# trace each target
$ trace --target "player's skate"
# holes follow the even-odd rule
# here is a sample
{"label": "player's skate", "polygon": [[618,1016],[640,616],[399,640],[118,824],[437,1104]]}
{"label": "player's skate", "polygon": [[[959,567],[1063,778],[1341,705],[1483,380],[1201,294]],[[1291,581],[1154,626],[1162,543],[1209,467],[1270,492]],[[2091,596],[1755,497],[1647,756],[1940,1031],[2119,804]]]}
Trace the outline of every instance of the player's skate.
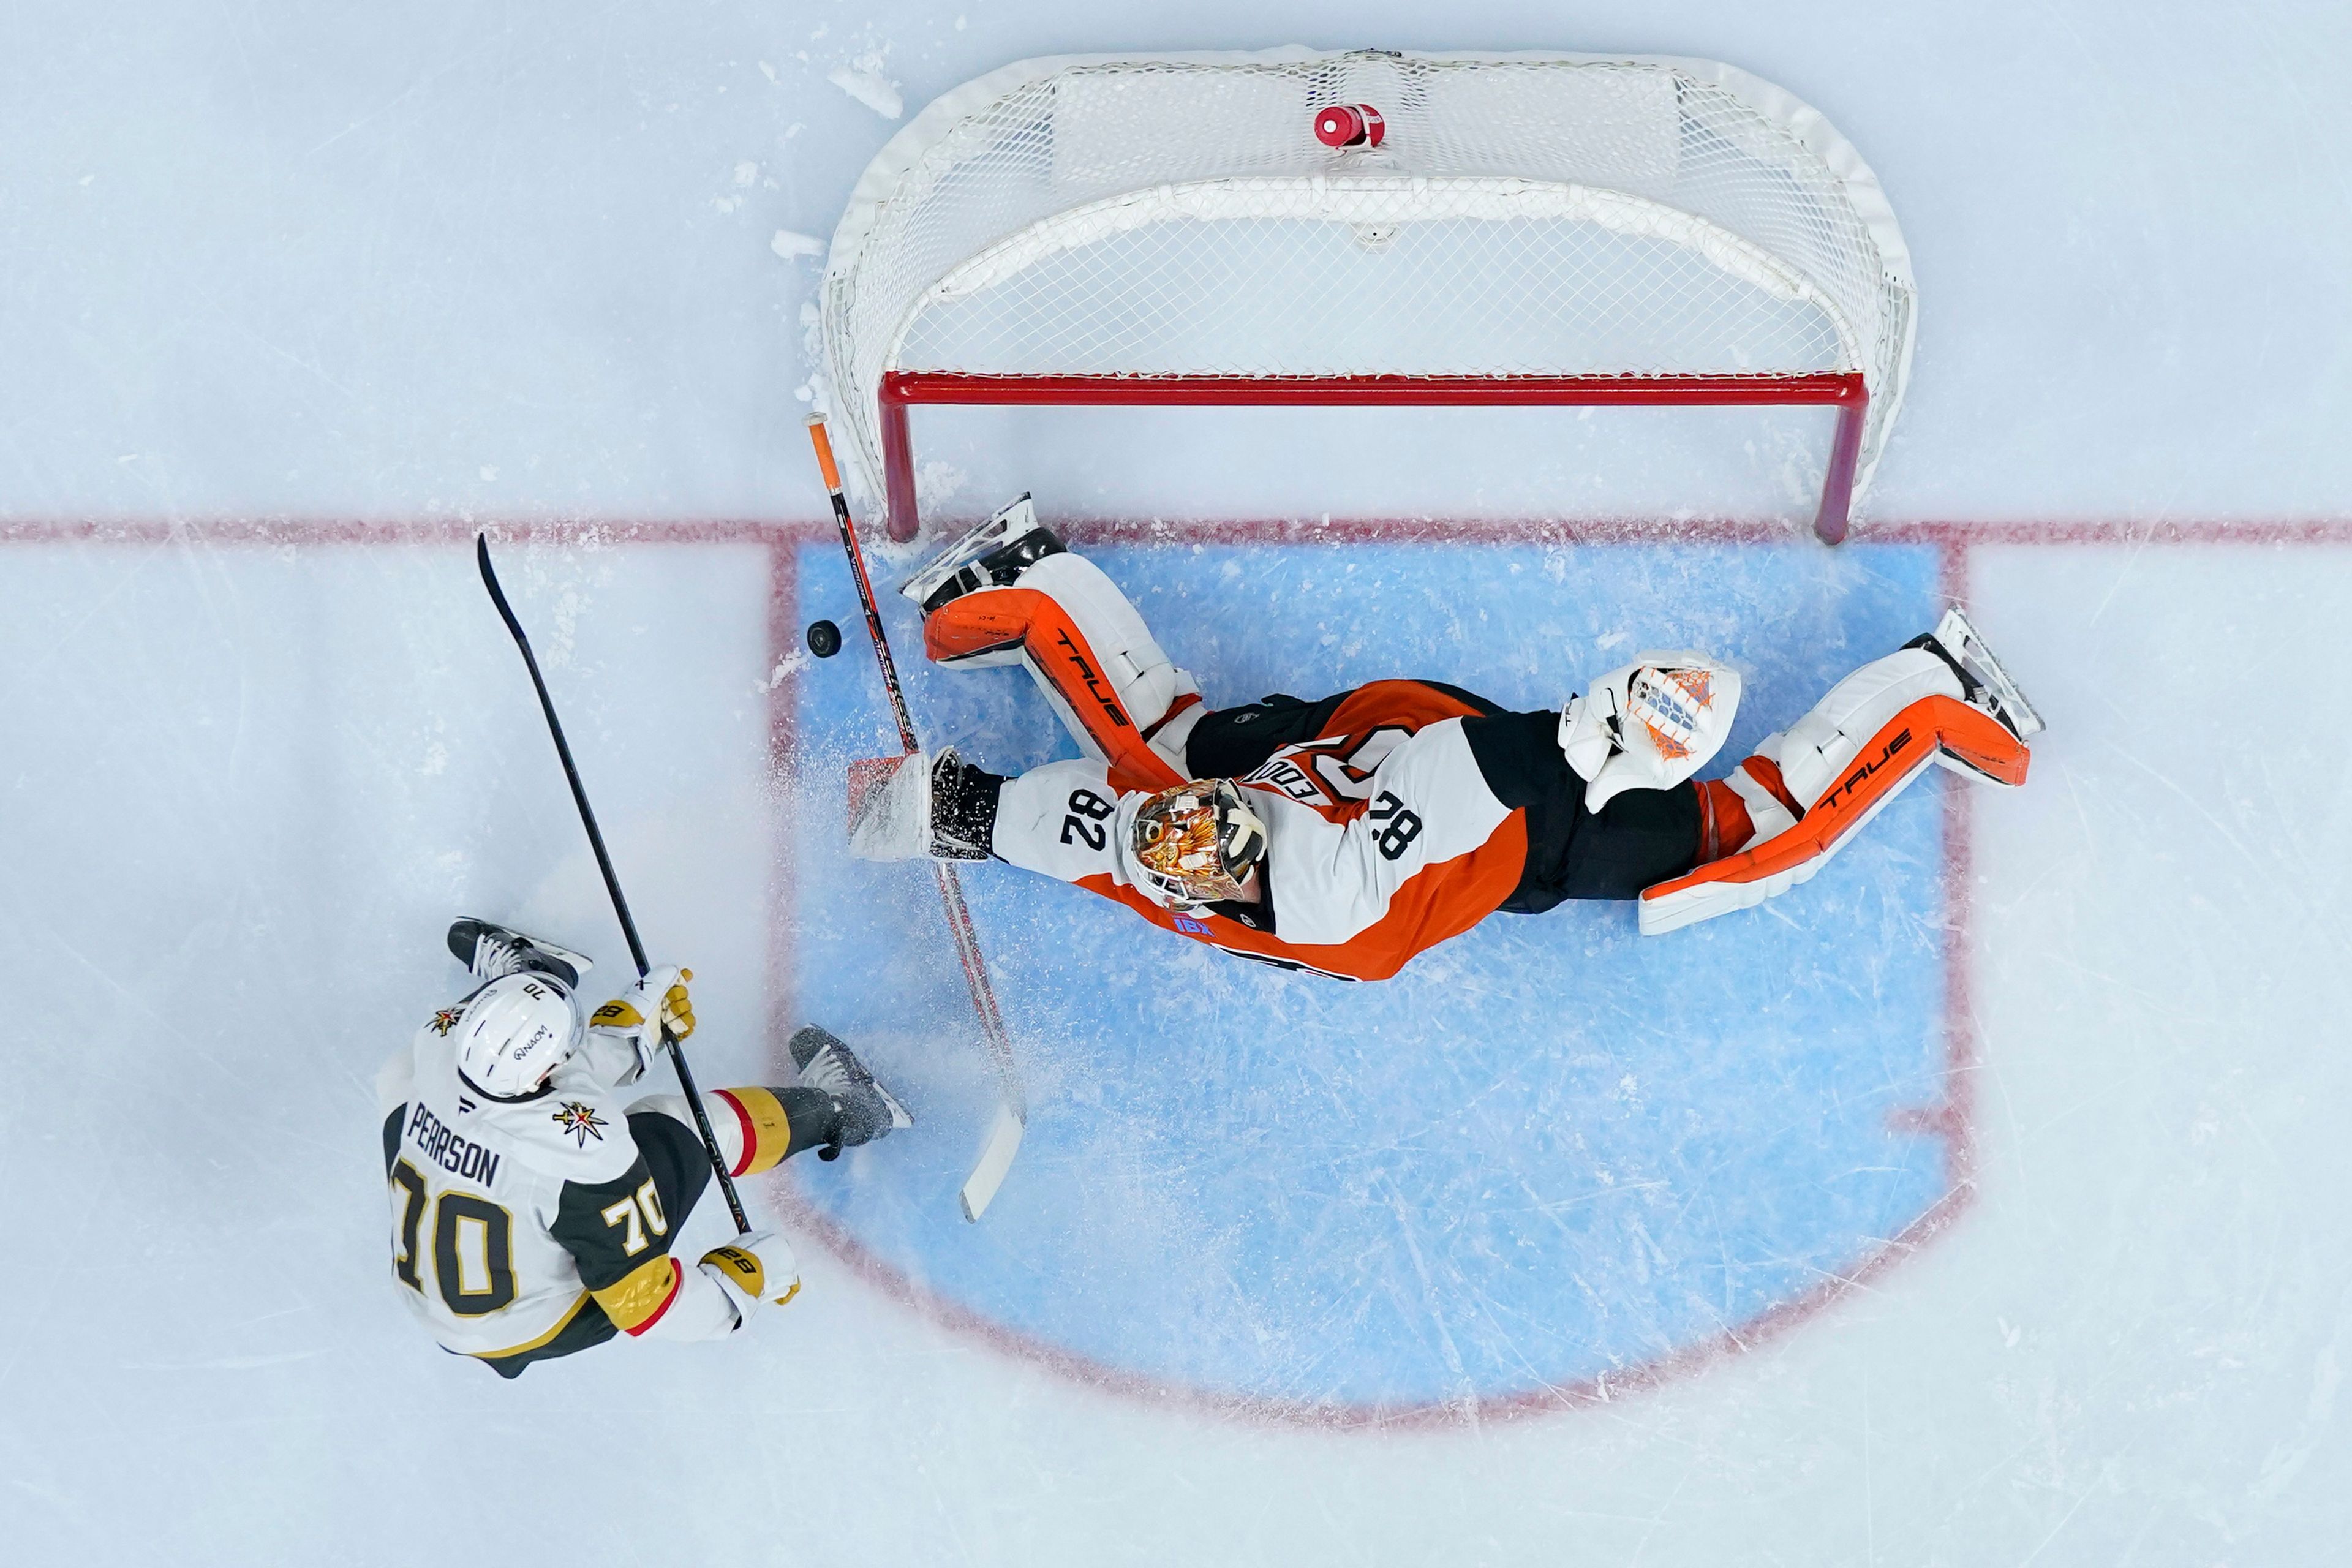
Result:
{"label": "player's skate", "polygon": [[883,1088],[845,1043],[820,1026],[810,1025],[799,1029],[787,1043],[803,1085],[831,1096],[841,1112],[837,1141],[820,1152],[821,1159],[836,1159],[841,1149],[861,1145],[913,1124],[913,1120],[898,1100]]}
{"label": "player's skate", "polygon": [[487,982],[510,974],[527,972],[547,973],[574,990],[593,964],[584,955],[487,921],[466,916],[453,922],[446,936],[449,949],[477,980]]}
{"label": "player's skate", "polygon": [[859,858],[886,861],[917,859],[983,860],[991,858],[988,826],[994,814],[993,790],[975,787],[975,781],[992,777],[965,763],[951,746],[934,755],[919,753],[852,762],[849,772],[849,841],[852,854]]}
{"label": "player's skate", "polygon": [[1030,563],[1066,549],[1058,537],[1036,521],[1031,496],[1026,493],[955,542],[903,584],[898,592],[919,605],[925,615],[980,587],[1009,585]]}
{"label": "player's skate", "polygon": [[[1965,689],[1964,700],[1990,713],[2021,741],[2028,740],[2046,728],[2043,721],[1959,606],[1948,608],[1934,632],[1916,638],[1906,647],[1925,647],[1944,658],[1960,679]],[[1937,760],[1970,776],[2005,784],[1947,754]]]}

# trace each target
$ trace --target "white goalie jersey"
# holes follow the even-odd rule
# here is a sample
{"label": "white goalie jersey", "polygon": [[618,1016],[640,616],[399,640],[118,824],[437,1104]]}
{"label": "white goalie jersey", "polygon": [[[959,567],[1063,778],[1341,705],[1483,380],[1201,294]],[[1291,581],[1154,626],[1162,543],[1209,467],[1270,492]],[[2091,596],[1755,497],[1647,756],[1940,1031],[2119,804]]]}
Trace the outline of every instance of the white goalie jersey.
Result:
{"label": "white goalie jersey", "polygon": [[1142,890],[1129,846],[1142,792],[1117,789],[1107,763],[1087,760],[1048,764],[1004,783],[997,809],[992,848],[1004,859],[1121,901],[1158,925],[1244,955],[1349,979],[1386,979],[1421,951],[1473,926],[1510,897],[1524,873],[1528,841],[1523,814],[1496,798],[1462,725],[1479,710],[1453,691],[1414,680],[1369,684],[1346,696],[1310,740],[1278,749],[1236,781],[1268,833],[1263,901],[1182,910],[1163,908]]}

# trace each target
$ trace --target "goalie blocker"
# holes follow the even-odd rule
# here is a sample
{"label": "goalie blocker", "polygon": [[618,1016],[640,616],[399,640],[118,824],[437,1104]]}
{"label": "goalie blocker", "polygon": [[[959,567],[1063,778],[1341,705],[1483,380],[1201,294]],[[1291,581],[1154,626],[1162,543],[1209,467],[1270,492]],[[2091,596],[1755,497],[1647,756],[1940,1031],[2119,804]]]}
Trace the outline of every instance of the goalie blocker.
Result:
{"label": "goalie blocker", "polygon": [[[939,663],[1024,666],[1088,756],[1006,778],[953,753],[858,764],[852,778],[852,849],[866,858],[1002,858],[1121,901],[1155,924],[1239,954],[1352,979],[1386,978],[1420,952],[1497,911],[1536,913],[1569,898],[1637,900],[1642,931],[1655,934],[1759,902],[1809,879],[1932,760],[2006,787],[2022,784],[2039,720],[1958,609],[1907,647],[1853,671],[1787,732],[1769,737],[1724,779],[1693,780],[1727,737],[1741,690],[1738,673],[1697,652],[1646,653],[1554,711],[1517,714],[1438,681],[1382,680],[1314,702],[1279,695],[1237,709],[1210,710],[1108,578],[1037,524],[1026,496],[946,552],[901,590],[923,606],[926,653]],[[1203,867],[1191,892],[1148,858],[1151,801],[1193,780],[1200,798],[1226,780],[1264,837],[1244,866]]]}

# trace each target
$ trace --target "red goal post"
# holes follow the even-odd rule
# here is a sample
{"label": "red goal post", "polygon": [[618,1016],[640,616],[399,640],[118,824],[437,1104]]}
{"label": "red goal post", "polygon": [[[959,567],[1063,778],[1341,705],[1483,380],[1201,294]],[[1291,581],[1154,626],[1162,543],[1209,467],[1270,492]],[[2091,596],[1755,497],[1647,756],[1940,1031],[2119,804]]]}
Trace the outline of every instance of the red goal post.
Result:
{"label": "red goal post", "polygon": [[[1057,58],[1016,63],[943,97],[893,139],[867,169],[833,239],[820,321],[825,387],[866,487],[884,498],[892,538],[912,538],[919,526],[908,410],[916,405],[1830,405],[1839,410],[1814,530],[1834,543],[1873,474],[1908,378],[1916,307],[1906,247],[1874,175],[1822,117],[1782,91],[1725,65],[1647,56],[1323,54],[1295,48],[1246,54]],[[1380,146],[1332,150],[1314,136],[1314,114],[1328,103],[1370,104],[1388,122]]]}

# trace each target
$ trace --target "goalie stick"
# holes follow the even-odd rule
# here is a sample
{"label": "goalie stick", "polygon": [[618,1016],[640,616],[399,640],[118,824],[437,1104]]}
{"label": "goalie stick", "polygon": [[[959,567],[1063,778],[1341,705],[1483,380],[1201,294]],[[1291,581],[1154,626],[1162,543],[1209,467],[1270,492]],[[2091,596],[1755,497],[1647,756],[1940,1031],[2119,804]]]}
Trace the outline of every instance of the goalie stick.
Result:
{"label": "goalie stick", "polygon": [[[486,534],[478,534],[478,564],[487,590],[519,647],[531,679],[582,820],[640,979],[650,970],[648,961],[568,744],[566,737],[527,636],[503,592],[493,565]],[[659,1029],[722,1194],[740,1234],[751,1235],[751,1227],[720,1151],[701,1097],[678,1041],[665,1024]]]}
{"label": "goalie stick", "polygon": [[[993,1198],[1017,1152],[1025,1130],[1025,1093],[978,945],[976,933],[953,866],[935,859],[931,864],[986,1047],[999,1078],[1002,1101],[979,1158],[959,1194],[965,1220],[975,1223]],[[814,415],[805,422],[865,615],[868,632],[906,754],[920,751],[891,655],[824,417]]]}

